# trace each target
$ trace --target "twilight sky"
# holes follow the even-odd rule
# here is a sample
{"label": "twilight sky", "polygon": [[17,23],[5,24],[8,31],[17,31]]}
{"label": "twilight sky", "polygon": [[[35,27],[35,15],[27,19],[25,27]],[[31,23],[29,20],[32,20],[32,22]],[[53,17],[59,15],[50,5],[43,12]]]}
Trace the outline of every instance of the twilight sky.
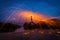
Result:
{"label": "twilight sky", "polygon": [[60,0],[0,0],[0,21],[3,21],[9,16],[13,13],[15,13],[13,12],[17,13],[17,11],[29,11],[41,13],[45,15],[51,16],[55,17],[60,16]]}

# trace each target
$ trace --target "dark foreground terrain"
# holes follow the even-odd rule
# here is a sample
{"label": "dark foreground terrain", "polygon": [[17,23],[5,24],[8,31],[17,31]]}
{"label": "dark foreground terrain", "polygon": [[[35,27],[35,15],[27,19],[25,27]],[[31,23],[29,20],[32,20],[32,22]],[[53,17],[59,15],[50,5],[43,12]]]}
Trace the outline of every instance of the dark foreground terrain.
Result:
{"label": "dark foreground terrain", "polygon": [[36,24],[33,22],[28,23],[24,23],[23,27],[24,29],[24,31],[20,30],[21,31],[23,32],[15,32],[16,28],[17,29],[22,27],[16,24],[6,23],[0,23],[0,40],[60,40],[60,20],[55,19],[51,19],[50,21],[50,19],[46,21],[40,21],[40,22]]}
{"label": "dark foreground terrain", "polygon": [[[52,29],[52,31],[43,30],[37,31],[31,30],[33,31],[27,31],[21,32],[17,32],[5,33],[0,33],[0,40],[60,40],[60,34],[55,33]],[[59,31],[58,33],[60,33]]]}

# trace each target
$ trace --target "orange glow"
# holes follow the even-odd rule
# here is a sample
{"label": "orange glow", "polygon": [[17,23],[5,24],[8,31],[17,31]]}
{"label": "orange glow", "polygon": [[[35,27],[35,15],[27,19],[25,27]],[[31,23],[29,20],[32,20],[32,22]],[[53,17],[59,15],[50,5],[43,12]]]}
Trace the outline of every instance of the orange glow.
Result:
{"label": "orange glow", "polygon": [[36,30],[32,30],[30,31],[34,33],[35,31]]}
{"label": "orange glow", "polygon": [[42,20],[45,20],[47,17],[41,14],[35,13],[36,12],[26,11],[22,11],[22,13],[21,11],[19,15],[23,18],[30,22],[31,20],[31,15],[32,17],[32,18],[34,22],[38,22]]}
{"label": "orange glow", "polygon": [[60,31],[56,32],[60,34]]}
{"label": "orange glow", "polygon": [[52,34],[52,32],[47,32],[50,34]]}
{"label": "orange glow", "polygon": [[29,34],[29,32],[25,32],[22,34],[27,35]]}
{"label": "orange glow", "polygon": [[54,23],[54,21],[50,20],[46,20],[43,22],[45,22],[50,25],[53,25]]}

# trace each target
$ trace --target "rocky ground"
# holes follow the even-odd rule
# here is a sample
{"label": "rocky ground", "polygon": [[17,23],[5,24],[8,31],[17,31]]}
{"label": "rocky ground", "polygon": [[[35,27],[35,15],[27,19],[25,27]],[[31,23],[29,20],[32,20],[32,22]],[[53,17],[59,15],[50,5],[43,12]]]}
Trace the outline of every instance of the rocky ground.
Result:
{"label": "rocky ground", "polygon": [[31,30],[27,30],[23,32],[16,32],[4,33],[0,33],[0,40],[60,40],[60,31],[57,31],[56,34],[54,30],[41,30],[35,31],[37,30],[33,30],[29,31]]}

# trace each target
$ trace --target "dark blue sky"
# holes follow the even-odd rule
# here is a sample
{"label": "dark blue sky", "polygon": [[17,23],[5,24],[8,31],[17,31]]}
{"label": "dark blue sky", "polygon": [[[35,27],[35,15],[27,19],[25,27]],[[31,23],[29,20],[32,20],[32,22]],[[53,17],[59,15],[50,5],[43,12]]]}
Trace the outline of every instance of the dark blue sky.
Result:
{"label": "dark blue sky", "polygon": [[18,10],[25,10],[35,12],[37,12],[47,15],[56,17],[54,16],[60,16],[60,0],[0,0],[0,21],[4,20],[6,18],[10,15],[11,15],[12,12]]}

